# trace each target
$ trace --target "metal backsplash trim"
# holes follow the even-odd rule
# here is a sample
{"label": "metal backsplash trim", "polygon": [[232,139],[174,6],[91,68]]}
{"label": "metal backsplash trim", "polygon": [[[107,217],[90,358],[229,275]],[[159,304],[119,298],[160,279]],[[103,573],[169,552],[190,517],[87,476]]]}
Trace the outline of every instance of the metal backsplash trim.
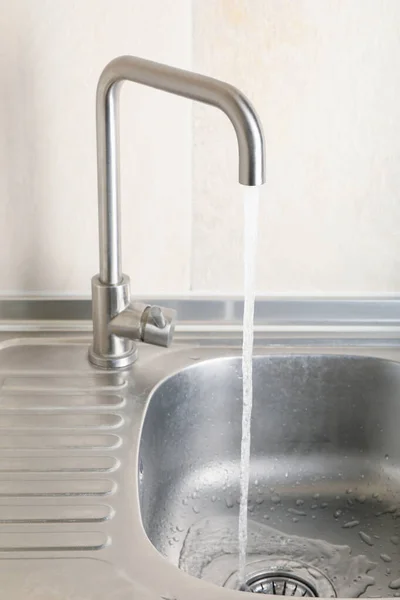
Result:
{"label": "metal backsplash trim", "polygon": [[[354,329],[382,329],[393,331],[400,327],[400,297],[382,298],[377,297],[361,298],[273,298],[263,297],[257,299],[255,311],[255,327],[260,331],[284,330],[288,328],[305,330]],[[24,330],[72,330],[91,331],[91,303],[90,299],[4,298],[0,300],[0,331]],[[158,304],[178,310],[178,330],[185,331],[236,331],[240,330],[243,308],[243,299],[237,297],[215,298],[211,297],[191,298],[167,298],[157,297],[144,300],[150,304]]]}

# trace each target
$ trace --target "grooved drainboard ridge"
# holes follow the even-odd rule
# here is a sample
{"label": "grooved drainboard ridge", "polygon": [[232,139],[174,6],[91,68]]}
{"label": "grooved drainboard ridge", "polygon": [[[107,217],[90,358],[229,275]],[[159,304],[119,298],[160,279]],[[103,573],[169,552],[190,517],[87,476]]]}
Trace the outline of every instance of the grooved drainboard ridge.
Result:
{"label": "grooved drainboard ridge", "polygon": [[27,532],[20,532],[0,533],[0,552],[45,552],[72,551],[76,550],[83,551],[91,551],[100,550],[110,544],[111,540],[108,535],[103,532],[97,531],[81,531]]}
{"label": "grooved drainboard ridge", "polygon": [[17,457],[13,456],[9,457],[0,456],[0,474],[46,473],[50,474],[63,473],[109,473],[117,470],[120,463],[115,457],[111,456],[48,456],[44,457],[28,456]]}
{"label": "grooved drainboard ridge", "polygon": [[20,375],[5,375],[3,380],[0,385],[0,394],[9,393],[16,394],[21,393],[38,394],[57,393],[61,395],[68,395],[102,393],[108,394],[117,393],[127,387],[128,380],[120,375],[110,374],[101,374],[89,376],[76,375],[72,372],[67,376],[59,376],[48,373],[33,376],[32,374]]}
{"label": "grooved drainboard ridge", "polygon": [[110,410],[117,411],[126,406],[126,399],[123,395],[113,394],[98,394],[80,393],[68,394],[50,393],[46,394],[42,393],[29,394],[26,390],[22,392],[4,393],[0,394],[0,413],[8,411],[13,413],[18,412],[28,412],[47,411],[57,412],[62,411],[69,411],[79,415],[83,411],[101,411]]}
{"label": "grooved drainboard ridge", "polygon": [[66,430],[71,429],[75,431],[84,429],[97,430],[114,430],[119,428],[124,424],[124,419],[121,415],[110,413],[89,413],[79,414],[75,413],[71,414],[67,413],[57,414],[18,414],[0,413],[0,430],[29,430],[50,429],[51,431],[58,430]]}
{"label": "grooved drainboard ridge", "polygon": [[23,498],[48,497],[61,497],[65,498],[71,496],[96,496],[100,497],[113,495],[115,493],[117,486],[116,482],[110,479],[41,479],[28,479],[0,480],[0,498],[15,498],[19,497]]}
{"label": "grooved drainboard ridge", "polygon": [[66,525],[73,524],[87,524],[102,523],[113,518],[114,514],[114,510],[109,504],[70,504],[22,505],[1,504],[0,508],[0,533],[8,525],[15,525],[24,526],[24,530],[31,525],[37,527],[52,524]]}
{"label": "grooved drainboard ridge", "polygon": [[120,447],[122,443],[122,439],[119,435],[113,434],[87,433],[78,435],[62,433],[54,434],[33,433],[25,434],[11,432],[10,434],[4,434],[0,435],[0,451],[23,451],[30,450],[34,451],[65,450],[97,450],[101,451],[108,450],[114,450]]}

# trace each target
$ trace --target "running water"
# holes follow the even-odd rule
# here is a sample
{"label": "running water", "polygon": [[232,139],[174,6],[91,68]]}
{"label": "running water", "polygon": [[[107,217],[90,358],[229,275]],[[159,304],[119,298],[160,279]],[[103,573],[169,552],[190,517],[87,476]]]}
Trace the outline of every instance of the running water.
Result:
{"label": "running water", "polygon": [[251,435],[251,419],[253,396],[253,368],[252,361],[253,355],[255,284],[255,270],[258,221],[259,187],[253,187],[243,186],[244,216],[244,300],[243,333],[242,371],[243,399],[242,428],[240,475],[240,498],[239,521],[239,560],[238,575],[240,584],[245,583],[245,573],[248,529],[247,518]]}

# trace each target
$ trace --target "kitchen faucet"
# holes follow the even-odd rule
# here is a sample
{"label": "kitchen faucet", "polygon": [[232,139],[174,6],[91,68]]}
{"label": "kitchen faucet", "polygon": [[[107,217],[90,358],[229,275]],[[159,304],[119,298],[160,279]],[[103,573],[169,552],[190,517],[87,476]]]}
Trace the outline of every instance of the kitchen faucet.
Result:
{"label": "kitchen faucet", "polygon": [[121,84],[128,80],[217,107],[227,115],[235,129],[238,146],[239,170],[239,183],[250,186],[262,185],[265,179],[265,162],[264,141],[261,123],[249,100],[236,88],[219,80],[136,57],[123,55],[111,61],[104,69],[98,83],[96,100],[97,155],[100,273],[92,278],[93,343],[89,351],[89,359],[94,365],[104,368],[123,368],[133,363],[137,357],[137,350],[134,339],[167,347],[171,343],[175,327],[176,311],[131,301],[129,277],[122,273],[121,254],[119,179],[118,110],[118,95]]}

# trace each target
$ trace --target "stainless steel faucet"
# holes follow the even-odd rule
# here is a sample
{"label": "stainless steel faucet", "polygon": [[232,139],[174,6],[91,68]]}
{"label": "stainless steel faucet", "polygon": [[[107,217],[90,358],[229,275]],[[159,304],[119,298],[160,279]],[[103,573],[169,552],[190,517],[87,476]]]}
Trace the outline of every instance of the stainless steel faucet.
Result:
{"label": "stainless steel faucet", "polygon": [[100,273],[92,278],[93,343],[89,352],[90,361],[96,366],[104,368],[123,368],[133,363],[138,355],[133,339],[168,347],[172,340],[176,316],[175,311],[131,301],[129,277],[122,273],[121,254],[119,179],[118,110],[118,95],[121,84],[126,80],[138,83],[217,107],[227,115],[234,127],[237,137],[239,161],[239,183],[251,186],[262,185],[265,179],[265,164],[264,141],[261,123],[249,100],[236,88],[224,82],[198,74],[132,56],[121,56],[111,61],[102,72],[97,89],[96,106],[98,190],[100,263]]}

